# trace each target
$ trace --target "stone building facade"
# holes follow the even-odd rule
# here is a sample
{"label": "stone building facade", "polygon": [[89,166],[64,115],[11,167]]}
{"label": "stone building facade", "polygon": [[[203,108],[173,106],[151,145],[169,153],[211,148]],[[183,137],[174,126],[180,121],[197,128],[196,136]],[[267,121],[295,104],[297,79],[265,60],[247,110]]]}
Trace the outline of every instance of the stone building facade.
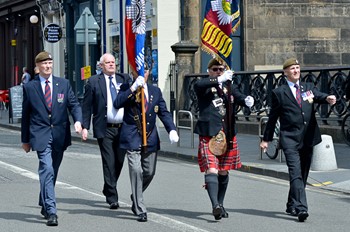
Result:
{"label": "stone building facade", "polygon": [[243,10],[244,40],[244,52],[243,57],[245,70],[256,70],[262,67],[280,67],[284,60],[289,57],[297,57],[303,66],[314,67],[323,66],[343,66],[350,65],[350,1],[346,0],[247,0],[243,2]]}

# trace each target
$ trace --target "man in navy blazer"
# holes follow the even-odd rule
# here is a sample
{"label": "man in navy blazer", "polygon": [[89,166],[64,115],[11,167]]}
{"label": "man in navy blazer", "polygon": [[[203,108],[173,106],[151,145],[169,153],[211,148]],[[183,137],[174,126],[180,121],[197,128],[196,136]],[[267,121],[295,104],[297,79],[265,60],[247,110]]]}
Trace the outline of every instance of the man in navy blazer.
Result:
{"label": "man in navy blazer", "polygon": [[[131,199],[133,203],[131,209],[134,214],[138,216],[138,221],[143,222],[147,222],[147,211],[144,202],[143,193],[151,182],[155,174],[157,157],[157,152],[160,148],[160,142],[156,124],[157,115],[164,125],[166,130],[169,134],[169,138],[172,143],[178,141],[178,137],[171,113],[168,111],[160,89],[152,85],[145,84],[149,74],[149,70],[145,69],[145,77],[139,76],[132,85],[126,84],[121,86],[121,90],[114,103],[115,108],[119,108],[124,107],[124,114],[123,125],[121,130],[120,147],[127,150],[127,155],[132,194]],[[142,122],[141,107],[145,107],[147,143],[147,147],[142,147]],[[146,106],[141,106],[140,92],[137,90],[141,87],[144,88]]]}
{"label": "man in navy blazer", "polygon": [[118,201],[117,182],[120,175],[125,157],[125,150],[119,149],[119,143],[120,131],[123,119],[124,109],[115,109],[113,106],[113,99],[112,90],[117,95],[121,85],[131,81],[131,77],[127,74],[116,73],[116,67],[114,55],[107,53],[102,55],[99,62],[103,72],[94,76],[89,79],[85,86],[84,98],[82,106],[83,110],[83,127],[82,136],[83,140],[87,139],[92,117],[93,129],[93,136],[97,139],[102,159],[104,181],[103,192],[109,205],[110,209],[117,209],[119,205]]}
{"label": "man in navy blazer", "polygon": [[39,76],[32,81],[23,86],[23,103],[22,116],[21,135],[22,147],[26,153],[31,150],[36,151],[39,161],[39,172],[40,189],[39,204],[41,207],[41,213],[47,220],[47,226],[58,226],[55,192],[54,188],[58,173],[59,167],[63,157],[63,153],[71,143],[71,138],[70,123],[68,115],[68,110],[73,117],[75,130],[79,134],[81,131],[82,112],[76,97],[73,92],[68,80],[53,76],[52,71],[53,63],[51,54],[45,51],[39,53],[35,59],[36,65],[39,70]]}
{"label": "man in navy blazer", "polygon": [[268,142],[272,140],[277,120],[280,119],[280,145],[284,152],[289,173],[290,190],[288,196],[286,213],[297,217],[300,222],[305,221],[309,215],[305,189],[310,168],[313,149],[313,147],[321,142],[321,134],[316,120],[314,103],[328,103],[332,105],[336,103],[336,96],[330,95],[320,92],[313,83],[304,83],[300,81],[300,65],[298,60],[294,58],[290,58],[285,61],[283,65],[283,69],[287,80],[285,84],[272,91],[272,102],[271,109],[268,120],[260,147],[265,150],[268,146]]}

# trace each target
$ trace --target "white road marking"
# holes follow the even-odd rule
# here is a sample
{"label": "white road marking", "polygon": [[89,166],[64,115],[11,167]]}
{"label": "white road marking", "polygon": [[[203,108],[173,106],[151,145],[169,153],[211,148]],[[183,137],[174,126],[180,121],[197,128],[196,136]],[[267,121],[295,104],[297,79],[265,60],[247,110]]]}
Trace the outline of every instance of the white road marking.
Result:
{"label": "white road marking", "polygon": [[[165,226],[170,228],[174,230],[182,231],[187,232],[185,231],[198,232],[209,232],[209,231],[201,229],[191,225],[182,222],[162,215],[155,213],[148,213],[150,217],[149,216],[148,220]],[[39,180],[38,174],[32,172],[16,166],[0,161],[0,167],[1,167],[7,170],[25,177],[35,180]],[[72,190],[76,190],[93,195],[99,197],[104,198],[104,196],[76,186],[62,182],[58,181],[56,183],[56,187],[58,187],[62,189]],[[128,204],[123,202],[119,202],[127,207],[131,207],[132,206]]]}

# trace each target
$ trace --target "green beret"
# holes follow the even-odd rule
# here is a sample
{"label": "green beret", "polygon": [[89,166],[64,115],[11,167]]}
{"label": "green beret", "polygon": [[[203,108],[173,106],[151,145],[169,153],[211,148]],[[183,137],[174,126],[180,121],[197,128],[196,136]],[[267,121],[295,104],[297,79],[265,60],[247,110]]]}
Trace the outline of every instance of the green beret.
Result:
{"label": "green beret", "polygon": [[290,58],[286,60],[283,65],[283,69],[285,69],[290,66],[293,65],[300,65],[299,61],[295,58]]}
{"label": "green beret", "polygon": [[211,59],[209,63],[208,64],[207,68],[210,69],[212,66],[217,65],[223,65],[223,63],[215,59]]}
{"label": "green beret", "polygon": [[47,60],[52,60],[52,55],[49,53],[45,51],[41,52],[35,57],[35,63],[37,63]]}

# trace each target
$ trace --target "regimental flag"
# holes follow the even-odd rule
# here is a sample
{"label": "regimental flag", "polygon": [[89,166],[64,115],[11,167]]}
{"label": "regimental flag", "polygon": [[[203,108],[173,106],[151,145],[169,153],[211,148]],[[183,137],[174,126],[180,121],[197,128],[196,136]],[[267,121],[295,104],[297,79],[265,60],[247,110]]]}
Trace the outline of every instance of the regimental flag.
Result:
{"label": "regimental flag", "polygon": [[231,67],[232,39],[230,38],[231,33],[234,33],[239,25],[240,21],[239,0],[207,0],[205,15],[203,23],[203,29],[201,37],[202,47],[201,45],[202,50],[206,51],[215,58],[225,63],[229,67]]}
{"label": "regimental flag", "polygon": [[139,76],[144,76],[144,45],[145,41],[146,21],[145,4],[145,0],[126,0],[126,6],[125,13],[126,11],[125,24],[125,30],[126,46],[128,61],[132,69],[137,72]]}

